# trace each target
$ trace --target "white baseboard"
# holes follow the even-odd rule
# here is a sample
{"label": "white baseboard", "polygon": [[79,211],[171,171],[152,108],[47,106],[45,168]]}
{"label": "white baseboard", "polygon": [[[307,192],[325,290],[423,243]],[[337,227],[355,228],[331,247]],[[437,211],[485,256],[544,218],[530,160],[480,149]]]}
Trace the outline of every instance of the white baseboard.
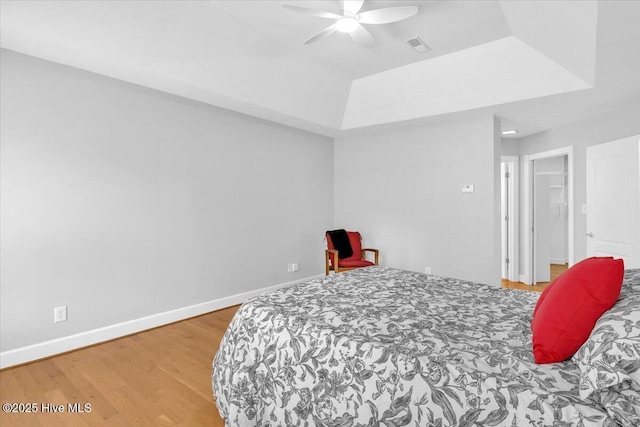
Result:
{"label": "white baseboard", "polygon": [[296,280],[209,301],[112,325],[60,338],[7,351],[0,353],[0,369],[30,362],[103,342],[200,315],[242,303],[252,297],[274,290],[325,276],[323,274]]}
{"label": "white baseboard", "polygon": [[525,282],[525,275],[519,275],[519,282],[527,284],[529,284]]}

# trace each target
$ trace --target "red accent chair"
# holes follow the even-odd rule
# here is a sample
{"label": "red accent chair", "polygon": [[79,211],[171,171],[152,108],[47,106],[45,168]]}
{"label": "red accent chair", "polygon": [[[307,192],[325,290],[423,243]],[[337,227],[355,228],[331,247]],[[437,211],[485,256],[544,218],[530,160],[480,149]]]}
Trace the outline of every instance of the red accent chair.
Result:
{"label": "red accent chair", "polygon": [[[337,273],[368,266],[378,265],[379,253],[379,249],[362,248],[361,236],[359,232],[351,231],[347,231],[350,243],[353,253],[350,257],[341,259],[340,260],[338,250],[335,249],[329,234],[326,234],[328,248],[325,252],[325,270],[327,276],[332,269]],[[366,260],[366,252],[370,252],[374,254],[374,262]]]}

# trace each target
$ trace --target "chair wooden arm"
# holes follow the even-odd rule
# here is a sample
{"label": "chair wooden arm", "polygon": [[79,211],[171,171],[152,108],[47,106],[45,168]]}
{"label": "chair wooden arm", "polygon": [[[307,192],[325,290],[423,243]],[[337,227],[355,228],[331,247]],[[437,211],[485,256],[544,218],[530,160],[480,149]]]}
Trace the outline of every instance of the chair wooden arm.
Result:
{"label": "chair wooden arm", "polygon": [[[334,249],[329,249],[325,250],[325,272],[327,276],[329,275],[330,267],[331,266],[333,266],[334,271],[338,272],[338,259],[339,261],[338,251]],[[330,257],[333,256],[333,263],[330,263]]]}
{"label": "chair wooden arm", "polygon": [[378,265],[379,255],[379,251],[378,249],[366,248],[362,248],[362,258],[363,260],[366,259],[366,252],[373,252],[374,254],[374,264],[377,265]]}

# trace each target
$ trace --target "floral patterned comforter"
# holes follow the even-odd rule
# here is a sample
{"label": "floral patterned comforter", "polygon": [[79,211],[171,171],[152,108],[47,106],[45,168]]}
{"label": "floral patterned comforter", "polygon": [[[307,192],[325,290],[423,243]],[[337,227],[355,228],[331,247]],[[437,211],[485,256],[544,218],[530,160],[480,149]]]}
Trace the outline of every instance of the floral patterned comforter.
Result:
{"label": "floral patterned comforter", "polygon": [[580,369],[571,361],[547,365],[534,364],[531,346],[531,316],[539,294],[482,285],[459,280],[381,267],[367,267],[289,287],[251,299],[240,308],[225,335],[214,361],[213,386],[219,411],[228,426],[521,426],[597,426],[618,425],[598,403],[580,399],[579,386]]}

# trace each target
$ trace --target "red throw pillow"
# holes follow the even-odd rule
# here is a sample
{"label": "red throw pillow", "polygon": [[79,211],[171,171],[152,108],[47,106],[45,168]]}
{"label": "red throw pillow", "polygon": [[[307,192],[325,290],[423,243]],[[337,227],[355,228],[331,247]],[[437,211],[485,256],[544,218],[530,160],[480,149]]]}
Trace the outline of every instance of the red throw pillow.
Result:
{"label": "red throw pillow", "polygon": [[[558,278],[550,283],[542,292],[539,298],[535,308],[534,310],[533,317],[535,317],[538,310],[541,305],[543,305],[543,301],[556,283],[564,281],[564,279],[560,280],[557,280],[561,278],[559,276]],[[608,259],[613,260],[613,257],[600,257],[601,259],[604,258]],[[575,273],[571,273],[569,274],[573,274]],[[570,269],[571,270],[574,268]]]}
{"label": "red throw pillow", "polygon": [[564,361],[572,356],[588,338],[597,320],[615,304],[620,293],[624,272],[624,264],[622,260],[609,257],[591,257],[576,264],[552,282],[539,299],[535,308],[531,326],[533,335],[533,350],[535,362],[540,364]]}

